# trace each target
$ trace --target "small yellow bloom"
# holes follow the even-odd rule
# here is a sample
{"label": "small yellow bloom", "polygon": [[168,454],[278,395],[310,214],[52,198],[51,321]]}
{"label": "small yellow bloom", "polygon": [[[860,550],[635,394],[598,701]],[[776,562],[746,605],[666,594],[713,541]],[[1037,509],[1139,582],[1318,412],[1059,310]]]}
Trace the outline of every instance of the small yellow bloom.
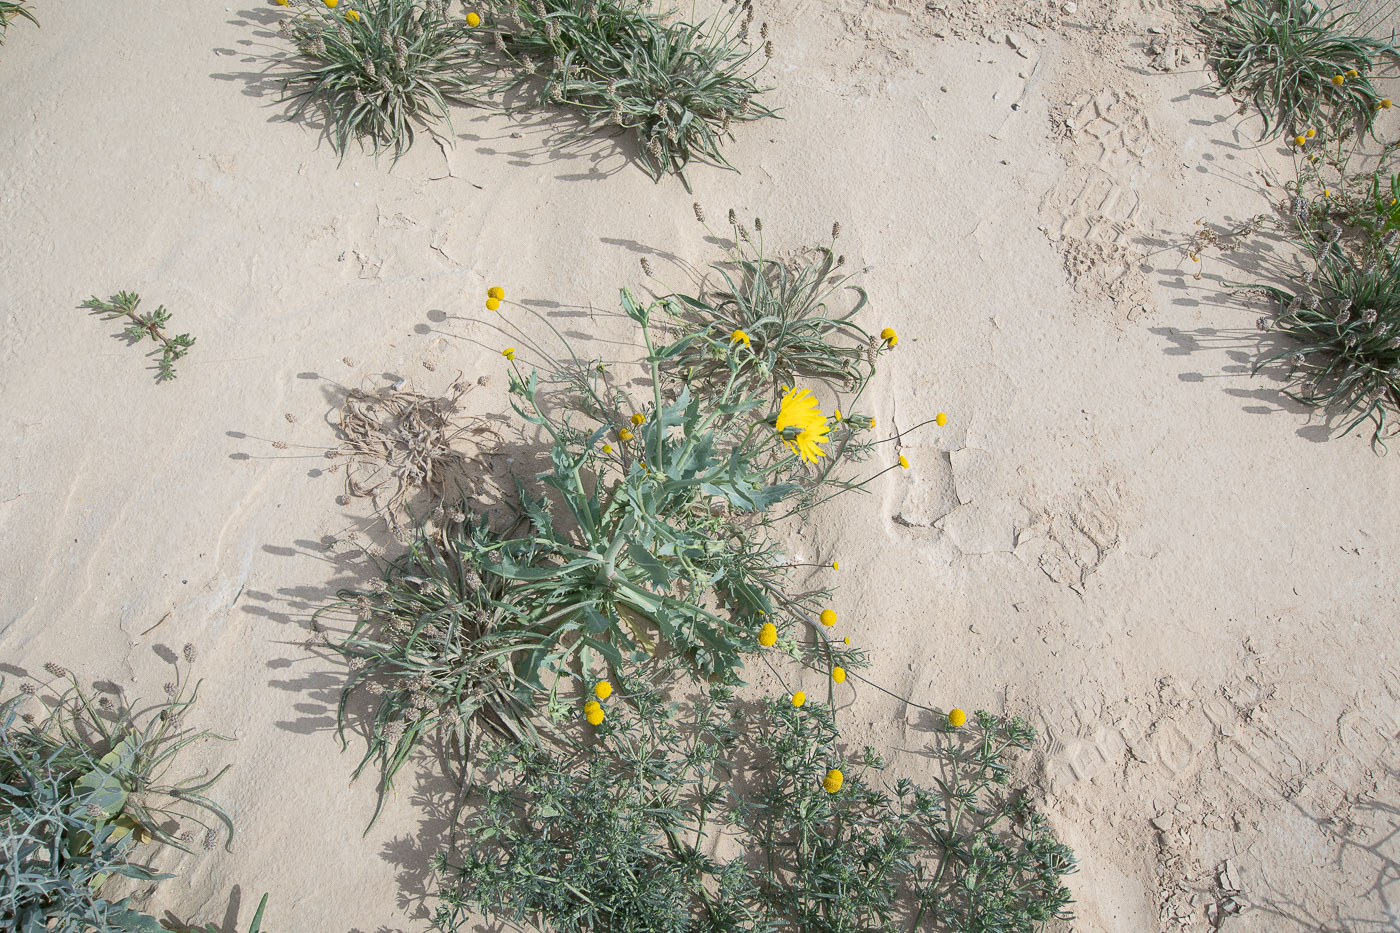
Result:
{"label": "small yellow bloom", "polygon": [[339,0],[324,0],[325,6],[329,8],[335,8],[338,4]]}
{"label": "small yellow bloom", "polygon": [[609,681],[605,679],[599,681],[593,689],[593,693],[598,700],[607,700],[611,695],[614,689]]}
{"label": "small yellow bloom", "polygon": [[799,433],[791,441],[783,437],[783,443],[804,462],[814,463],[828,454],[819,445],[829,442],[827,418],[818,410],[818,402],[809,389],[787,390],[781,401],[774,428],[780,435],[789,427],[797,429]]}
{"label": "small yellow bloom", "polygon": [[839,684],[844,682],[846,678],[846,672],[844,668],[840,666],[834,666],[831,674],[833,681]]}
{"label": "small yellow bloom", "polygon": [[1307,138],[1305,135],[1298,135],[1294,137],[1294,141],[1295,145],[1300,147],[1306,144]]}
{"label": "small yellow bloom", "polygon": [[502,351],[502,355],[508,360],[514,361],[515,356],[515,347],[509,347]]}
{"label": "small yellow bloom", "polygon": [[843,638],[843,643],[848,646],[851,644],[849,636],[847,636]]}
{"label": "small yellow bloom", "polygon": [[730,333],[730,341],[731,345],[741,343],[747,348],[751,347],[750,337],[746,332],[740,329],[736,329]]}
{"label": "small yellow bloom", "polygon": [[1345,76],[1341,74],[1332,76],[1331,82],[1336,86],[1342,86],[1345,81]]}
{"label": "small yellow bloom", "polygon": [[630,420],[633,425],[641,425],[646,421],[645,416],[640,413],[635,413],[631,416]]}
{"label": "small yellow bloom", "polygon": [[799,690],[792,694],[791,699],[792,705],[797,708],[801,708],[805,704],[806,700],[805,692]]}
{"label": "small yellow bloom", "polygon": [[1313,127],[1306,130],[1305,135],[1306,139],[1312,139],[1316,135],[1316,131]]}
{"label": "small yellow bloom", "polygon": [[822,782],[823,789],[830,794],[836,794],[841,788],[844,781],[844,776],[841,770],[832,768],[828,770]]}
{"label": "small yellow bloom", "polygon": [[842,419],[842,411],[837,407],[834,411],[833,416],[835,421],[840,422]]}
{"label": "small yellow bloom", "polygon": [[505,295],[503,288],[499,286],[494,286],[489,288],[487,293],[489,298],[500,300],[504,299]]}
{"label": "small yellow bloom", "polygon": [[619,441],[626,442],[631,440],[634,435],[631,430],[624,428],[619,431]]}
{"label": "small yellow bloom", "polygon": [[1355,68],[1346,70],[1346,76],[1352,78],[1356,78],[1359,76],[1359,72]]}
{"label": "small yellow bloom", "polygon": [[758,643],[764,647],[771,647],[776,643],[777,633],[776,626],[772,623],[765,623],[761,628],[758,637]]}
{"label": "small yellow bloom", "polygon": [[822,611],[819,618],[822,625],[826,627],[831,627],[835,625],[837,620],[837,615],[835,611],[829,608]]}
{"label": "small yellow bloom", "polygon": [[465,18],[467,25],[472,28],[476,28],[480,25],[481,21],[480,15],[475,12],[468,12]]}
{"label": "small yellow bloom", "polygon": [[586,720],[591,726],[596,726],[602,723],[605,718],[605,713],[600,703],[596,701],[589,701],[584,706],[584,712]]}
{"label": "small yellow bloom", "polygon": [[835,571],[839,571],[839,561],[832,561],[832,569]]}
{"label": "small yellow bloom", "polygon": [[1189,256],[1192,262],[1199,262],[1200,260],[1198,255],[1194,253],[1190,253]]}
{"label": "small yellow bloom", "polygon": [[277,5],[286,6],[288,5],[288,0],[273,0]]}
{"label": "small yellow bloom", "polygon": [[895,346],[898,341],[897,333],[891,328],[885,327],[880,334],[881,339],[891,347]]}
{"label": "small yellow bloom", "polygon": [[486,300],[485,305],[488,310],[495,311],[500,307],[500,300],[493,297]]}
{"label": "small yellow bloom", "polygon": [[354,10],[348,10],[345,14],[345,18],[347,22],[358,22],[360,19],[360,14]]}
{"label": "small yellow bloom", "polygon": [[958,728],[964,725],[966,721],[966,714],[961,708],[954,708],[948,714],[948,722],[951,727]]}
{"label": "small yellow bloom", "polygon": [[613,449],[611,445],[605,442],[602,446],[602,451],[606,454],[610,454]]}
{"label": "small yellow bloom", "polygon": [[1379,103],[1380,109],[1391,109],[1392,105],[1392,100],[1389,98],[1383,98]]}
{"label": "small yellow bloom", "polygon": [[1330,188],[1323,188],[1323,197],[1330,197],[1331,193]]}
{"label": "small yellow bloom", "polygon": [[869,429],[874,430],[876,425],[876,421],[873,417],[869,419]]}
{"label": "small yellow bloom", "polygon": [[936,416],[935,420],[937,425],[942,426],[946,425],[947,421],[947,417],[945,413],[939,412]]}
{"label": "small yellow bloom", "polygon": [[900,455],[898,459],[899,466],[904,469],[909,469],[909,463],[907,459],[904,455]]}

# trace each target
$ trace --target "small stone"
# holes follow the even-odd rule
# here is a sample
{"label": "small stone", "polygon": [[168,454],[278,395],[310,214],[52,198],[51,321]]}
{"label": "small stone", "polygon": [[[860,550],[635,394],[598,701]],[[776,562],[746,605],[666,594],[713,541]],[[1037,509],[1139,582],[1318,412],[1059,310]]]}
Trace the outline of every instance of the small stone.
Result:
{"label": "small stone", "polygon": [[1170,831],[1173,825],[1173,818],[1171,814],[1165,812],[1152,818],[1151,823],[1159,832],[1166,832]]}
{"label": "small stone", "polygon": [[1061,11],[1066,14],[1074,14],[1077,10],[1077,3],[1072,0],[1069,0],[1061,5]]}
{"label": "small stone", "polygon": [[1240,909],[1240,905],[1232,897],[1225,897],[1220,903],[1221,909],[1227,913],[1237,913]]}
{"label": "small stone", "polygon": [[1006,32],[1005,37],[1006,43],[1015,49],[1019,49],[1025,44],[1025,40],[1019,34],[1012,32]]}
{"label": "small stone", "polygon": [[1158,35],[1164,34],[1165,30],[1160,27],[1156,26],[1149,26],[1146,31],[1151,34]]}

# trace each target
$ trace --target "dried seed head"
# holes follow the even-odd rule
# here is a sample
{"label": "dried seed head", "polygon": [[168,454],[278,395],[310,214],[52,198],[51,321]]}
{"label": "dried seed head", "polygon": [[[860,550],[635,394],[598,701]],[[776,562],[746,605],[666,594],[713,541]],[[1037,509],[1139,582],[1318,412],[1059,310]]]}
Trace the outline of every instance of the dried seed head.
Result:
{"label": "dried seed head", "polygon": [[667,139],[673,144],[677,142],[679,138],[678,130],[673,126],[667,129],[666,134]]}
{"label": "dried seed head", "polygon": [[192,844],[198,838],[198,834],[193,830],[184,830],[178,838],[185,845]]}
{"label": "dried seed head", "polygon": [[26,682],[20,686],[20,693],[31,696],[38,694],[37,688],[34,684]]}
{"label": "dried seed head", "polygon": [[506,48],[502,34],[498,32],[493,35],[493,43],[496,50],[501,53],[506,53]]}
{"label": "dried seed head", "polygon": [[534,75],[537,70],[537,66],[533,60],[527,57],[522,61],[522,67],[525,73],[529,75]]}
{"label": "dried seed head", "polygon": [[104,812],[102,807],[95,803],[89,803],[85,808],[85,812],[90,818],[95,820],[104,817]]}
{"label": "dried seed head", "polygon": [[36,721],[34,714],[30,713],[24,713],[22,716],[23,721],[27,724],[33,725]]}
{"label": "dried seed head", "polygon": [[109,697],[104,696],[98,699],[98,707],[104,710],[109,710],[113,709],[113,704]]}
{"label": "dried seed head", "polygon": [[648,151],[653,159],[659,161],[662,157],[662,146],[659,137],[653,136],[650,141],[648,147]]}
{"label": "dried seed head", "polygon": [[644,274],[649,277],[653,276],[653,270],[648,258],[642,257],[640,260],[640,264]]}
{"label": "dried seed head", "polygon": [[345,45],[350,45],[352,41],[351,35],[347,27],[342,23],[338,23],[336,27],[337,35]]}
{"label": "dried seed head", "polygon": [[765,57],[771,59],[774,53],[774,46],[771,40],[764,43],[764,51]]}
{"label": "dried seed head", "polygon": [[552,43],[556,41],[558,37],[558,28],[556,23],[552,20],[546,22],[545,29],[545,33],[546,39]]}
{"label": "dried seed head", "polygon": [[362,60],[362,65],[367,75],[372,79],[377,77],[377,72],[373,61],[367,57]]}
{"label": "dried seed head", "polygon": [[404,722],[395,720],[389,723],[385,726],[383,731],[385,740],[389,742],[397,742],[404,734],[406,727]]}
{"label": "dried seed head", "polygon": [[561,88],[557,83],[550,88],[549,96],[552,101],[556,103],[564,103],[564,95]]}
{"label": "dried seed head", "polygon": [[175,683],[171,682],[168,682],[163,685],[163,690],[167,696],[174,698],[177,693],[177,687]]}
{"label": "dried seed head", "polygon": [[1395,350],[1400,348],[1400,335],[1389,340],[1386,345],[1388,349]]}
{"label": "dried seed head", "polygon": [[1293,196],[1290,201],[1290,212],[1294,218],[1301,222],[1307,222],[1309,215],[1309,203],[1307,199],[1300,196]]}
{"label": "dried seed head", "polygon": [[1270,323],[1269,318],[1265,316],[1262,316],[1257,319],[1256,324],[1257,329],[1261,331],[1268,331],[1270,328]]}
{"label": "dried seed head", "polygon": [[380,74],[378,81],[380,89],[386,94],[390,93],[394,90],[393,86],[389,81],[386,76]]}
{"label": "dried seed head", "polygon": [[762,232],[762,224],[761,217],[756,216],[754,220],[755,230],[760,233]]}
{"label": "dried seed head", "polygon": [[358,671],[364,669],[366,663],[364,658],[356,656],[353,656],[347,659],[347,666],[350,671]]}
{"label": "dried seed head", "polygon": [[1314,311],[1318,309],[1320,302],[1317,296],[1313,294],[1310,294],[1304,297],[1304,302],[1308,309]]}
{"label": "dried seed head", "polygon": [[536,15],[542,19],[546,17],[547,13],[542,0],[535,0],[532,4],[532,8]]}
{"label": "dried seed head", "polygon": [[744,225],[740,224],[738,227],[738,232],[739,238],[745,242],[750,242],[750,236],[748,231]]}
{"label": "dried seed head", "polygon": [[1367,308],[1362,311],[1361,316],[1361,321],[1368,326],[1372,325],[1376,322],[1378,315],[1375,309]]}
{"label": "dried seed head", "polygon": [[409,708],[404,711],[404,718],[409,722],[418,722],[422,717],[422,712],[416,708]]}
{"label": "dried seed head", "polygon": [[729,209],[727,219],[730,226],[737,226],[738,223],[735,209]]}
{"label": "dried seed head", "polygon": [[768,40],[768,24],[764,21],[760,26],[759,33],[761,39]]}
{"label": "dried seed head", "polygon": [[373,695],[384,695],[386,691],[384,685],[378,682],[371,682],[366,685],[366,689]]}
{"label": "dried seed head", "polygon": [[381,27],[379,31],[379,39],[381,44],[385,46],[391,46],[395,43],[393,37],[386,28]]}
{"label": "dried seed head", "polygon": [[619,105],[615,104],[610,114],[608,122],[613,125],[619,126],[623,126],[623,114]]}
{"label": "dried seed head", "polygon": [[[357,105],[361,105],[365,103],[366,97],[358,87],[354,89],[354,99]],[[348,503],[348,497],[345,502],[339,503],[343,505]],[[347,498],[342,496],[337,498]]]}
{"label": "dried seed head", "polygon": [[839,255],[837,261],[837,266],[839,267],[844,265],[846,261],[846,257],[843,255]]}
{"label": "dried seed head", "polygon": [[406,55],[401,53],[395,55],[395,66],[401,71],[405,70],[407,62]]}
{"label": "dried seed head", "polygon": [[751,103],[750,98],[746,97],[741,102],[738,112],[740,116],[744,116],[748,115],[751,109]]}
{"label": "dried seed head", "polygon": [[185,659],[188,663],[192,664],[196,662],[198,654],[196,646],[192,643],[186,643],[183,647],[182,652]]}
{"label": "dried seed head", "polygon": [[1351,318],[1349,304],[1341,307],[1336,313],[1334,317],[1335,322],[1339,325],[1343,325],[1349,322]]}
{"label": "dried seed head", "polygon": [[838,222],[833,222],[831,234],[833,240],[838,239],[841,233],[841,224]]}
{"label": "dried seed head", "polygon": [[705,215],[702,207],[699,202],[693,202],[693,208],[694,214],[698,222],[705,223]]}
{"label": "dried seed head", "polygon": [[1307,270],[1302,277],[1302,281],[1305,285],[1309,285],[1313,282],[1314,276],[1314,272],[1311,270]]}
{"label": "dried seed head", "polygon": [[324,39],[318,35],[313,43],[313,50],[317,56],[325,57],[327,53],[327,50]]}
{"label": "dried seed head", "polygon": [[64,667],[53,662],[48,662],[43,665],[44,670],[54,677],[61,678],[67,677],[68,673]]}
{"label": "dried seed head", "polygon": [[727,110],[721,109],[718,114],[720,122],[720,126],[719,128],[721,133],[726,133],[729,131],[730,121],[730,116]]}
{"label": "dried seed head", "polygon": [[218,839],[218,831],[212,828],[206,830],[203,842],[203,847],[206,851],[211,850],[216,846]]}
{"label": "dried seed head", "polygon": [[658,117],[663,117],[666,113],[666,103],[665,98],[660,98],[655,102],[653,110],[654,114]]}
{"label": "dried seed head", "polygon": [[394,38],[394,47],[397,52],[402,55],[406,55],[408,50],[407,42],[400,36]]}

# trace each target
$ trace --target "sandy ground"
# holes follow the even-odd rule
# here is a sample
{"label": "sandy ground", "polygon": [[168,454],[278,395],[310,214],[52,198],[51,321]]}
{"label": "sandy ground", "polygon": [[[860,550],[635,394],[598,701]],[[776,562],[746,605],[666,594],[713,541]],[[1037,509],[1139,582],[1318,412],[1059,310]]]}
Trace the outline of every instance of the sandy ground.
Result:
{"label": "sandy ground", "polygon": [[[112,2],[96,16],[88,3],[34,2],[42,29],[17,22],[0,54],[0,316],[0,528],[0,672],[42,679],[46,659],[153,697],[169,675],[168,649],[198,644],[202,724],[237,740],[203,747],[190,762],[233,764],[219,791],[240,827],[233,851],[163,861],[180,875],[146,901],[151,910],[245,923],[260,892],[271,891],[274,930],[425,930],[422,894],[440,784],[407,780],[370,834],[371,782],[348,783],[358,753],[341,753],[332,728],[342,669],[309,648],[309,612],[364,572],[344,536],[370,524],[363,500],[337,505],[344,481],[324,455],[345,390],[403,377],[423,391],[441,392],[459,372],[489,381],[470,396],[474,412],[505,414],[502,346],[517,345],[524,361],[558,349],[521,307],[500,318],[480,309],[492,283],[607,358],[627,356],[615,289],[644,286],[640,256],[677,288],[715,255],[689,205],[762,216],[771,247],[823,242],[833,219],[843,223],[842,249],[873,295],[869,321],[903,336],[875,387],[874,413],[899,429],[944,409],[951,423],[903,438],[913,470],[883,476],[868,497],[839,500],[797,543],[805,556],[840,560],[838,606],[851,634],[873,650],[877,679],[933,703],[1019,712],[1043,729],[1041,748],[1023,769],[1060,835],[1077,849],[1077,931],[1229,928],[1240,931],[1397,929],[1400,695],[1393,572],[1400,545],[1396,468],[1358,436],[1339,439],[1250,371],[1257,311],[1222,288],[1292,261],[1266,241],[1195,267],[1180,248],[1200,219],[1220,225],[1269,210],[1287,159],[1213,94],[1172,13],[1155,2],[1043,4],[784,2],[763,7],[777,41],[774,97],[785,119],[744,127],[730,155],[743,174],[696,167],[693,198],[674,180],[654,186],[613,140],[557,145],[570,124],[456,110],[454,149],[425,135],[397,167],[352,153],[341,166],[308,126],[285,123],[256,56],[280,50],[274,6]],[[78,302],[132,288],[199,340],[169,386]],[[845,720],[910,753],[895,760],[917,771],[915,717],[876,696],[851,694]]]}

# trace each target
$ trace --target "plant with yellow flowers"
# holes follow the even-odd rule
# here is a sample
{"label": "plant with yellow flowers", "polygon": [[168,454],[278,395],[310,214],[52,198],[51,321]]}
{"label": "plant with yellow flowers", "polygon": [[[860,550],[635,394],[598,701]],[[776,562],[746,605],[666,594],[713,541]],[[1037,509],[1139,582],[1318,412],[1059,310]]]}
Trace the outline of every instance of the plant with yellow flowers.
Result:
{"label": "plant with yellow flowers", "polygon": [[468,69],[475,57],[466,39],[471,30],[465,20],[449,14],[447,0],[357,0],[353,10],[348,3],[328,5],[318,0],[298,0],[294,13],[280,25],[279,32],[296,46],[301,56],[290,63],[282,85],[293,106],[288,113],[293,120],[314,106],[324,119],[324,135],[342,159],[354,139],[370,145],[376,153],[392,148],[395,161],[412,144],[416,125],[450,121],[448,102],[466,102],[477,84]]}

